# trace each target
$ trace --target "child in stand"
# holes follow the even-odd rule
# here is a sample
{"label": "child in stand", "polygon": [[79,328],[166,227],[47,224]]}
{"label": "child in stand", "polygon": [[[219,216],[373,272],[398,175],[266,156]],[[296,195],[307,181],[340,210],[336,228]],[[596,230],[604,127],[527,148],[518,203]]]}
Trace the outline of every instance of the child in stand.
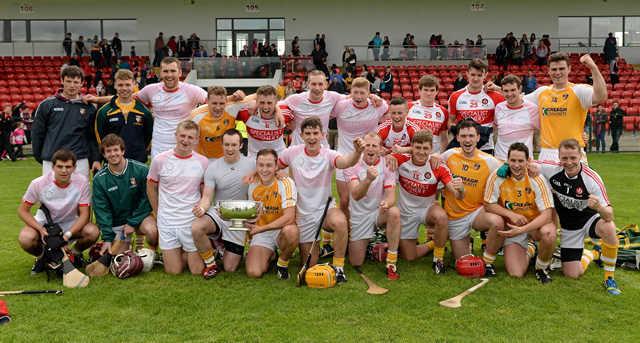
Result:
{"label": "child in stand", "polygon": [[23,149],[23,145],[28,144],[24,129],[24,122],[16,122],[14,125],[15,129],[12,134],[11,138],[11,142],[16,152],[16,158],[22,158],[23,160],[27,160],[24,154]]}

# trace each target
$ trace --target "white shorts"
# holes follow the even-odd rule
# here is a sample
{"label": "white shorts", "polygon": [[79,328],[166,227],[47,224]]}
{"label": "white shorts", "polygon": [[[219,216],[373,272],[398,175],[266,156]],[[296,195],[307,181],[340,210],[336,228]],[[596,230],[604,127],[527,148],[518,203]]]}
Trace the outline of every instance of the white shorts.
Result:
{"label": "white shorts", "polygon": [[233,231],[229,230],[233,222],[222,219],[216,209],[212,205],[205,214],[211,218],[215,222],[217,226],[220,230],[213,234],[208,236],[212,239],[217,239],[222,233],[222,239],[241,246],[244,246],[245,243],[246,231]]}
{"label": "white shorts", "polygon": [[470,234],[470,229],[472,226],[472,224],[478,214],[479,214],[483,207],[480,207],[473,212],[461,218],[455,219],[449,219],[448,222],[449,236],[450,240],[460,240],[466,237]]}
{"label": "white shorts", "polygon": [[[112,230],[115,234],[115,239],[121,238],[123,233],[124,225],[119,226],[113,227],[112,226]],[[132,234],[127,237],[123,239],[123,241],[129,243],[132,241],[132,237],[133,235]]]}
{"label": "white shorts", "polygon": [[264,232],[258,234],[253,236],[250,245],[249,249],[254,246],[261,246],[269,249],[273,251],[280,248],[277,243],[277,237],[282,230],[278,229],[276,230],[272,230]]}
{"label": "white shorts", "polygon": [[[320,222],[324,208],[310,215],[300,216],[298,213],[296,216],[296,224],[300,230],[300,234],[299,243],[310,243],[315,240],[318,227],[321,223]],[[329,210],[333,208],[337,208],[336,203],[334,198],[329,206]]]}
{"label": "white shorts", "polygon": [[526,251],[528,243],[529,233],[524,233],[517,236],[508,238],[505,238],[503,245],[504,246],[514,243],[521,245]]}
{"label": "white shorts", "polygon": [[336,181],[342,181],[346,182],[345,178],[344,177],[343,169],[336,169],[335,173],[335,177]]}
{"label": "white shorts", "polygon": [[171,142],[162,142],[154,137],[151,147],[150,151],[151,157],[151,159],[154,159],[157,155],[173,148],[176,146],[176,142],[174,137],[172,134],[170,138]]}
{"label": "white shorts", "polygon": [[159,238],[159,245],[160,249],[165,250],[170,250],[174,249],[181,248],[186,252],[193,252],[197,251],[197,250],[194,244],[193,237],[191,231],[191,227],[183,227],[181,228],[158,228]]}
{"label": "white shorts", "polygon": [[[559,157],[559,150],[557,149],[541,148],[541,151],[538,157],[538,161],[551,160],[551,161],[560,162]],[[588,165],[587,157],[585,152],[583,148],[581,148],[582,152],[582,157],[581,162],[586,165]]]}
{"label": "white shorts", "polygon": [[373,237],[376,226],[377,228],[377,223],[379,215],[379,211],[377,210],[365,216],[355,218],[352,213],[350,220],[351,228],[350,241],[357,241],[365,239],[369,239]]}
{"label": "white shorts", "polygon": [[419,236],[419,225],[426,225],[426,216],[430,207],[436,204],[434,201],[430,205],[416,213],[409,214],[401,213],[401,224],[402,226],[400,239],[416,240]]}
{"label": "white shorts", "polygon": [[[87,180],[91,180],[90,176],[89,175],[89,168],[88,159],[84,158],[86,159],[81,159],[77,160],[76,164],[76,168],[75,172],[79,173],[87,178]],[[42,164],[42,170],[44,176],[52,171],[52,161],[48,161],[44,160]]]}
{"label": "white shorts", "polygon": [[585,224],[581,229],[575,230],[571,230],[561,229],[560,234],[561,240],[560,244],[560,248],[579,249],[584,249],[584,239],[587,237],[598,238],[595,233],[595,227],[597,222],[600,218],[600,214],[594,214]]}

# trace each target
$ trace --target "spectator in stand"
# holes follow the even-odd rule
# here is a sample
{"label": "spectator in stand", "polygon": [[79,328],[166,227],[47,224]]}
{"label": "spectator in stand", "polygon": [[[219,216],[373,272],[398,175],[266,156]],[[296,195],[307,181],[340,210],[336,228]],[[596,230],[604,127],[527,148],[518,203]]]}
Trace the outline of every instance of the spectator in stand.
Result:
{"label": "spectator in stand", "polygon": [[478,35],[477,38],[477,40],[475,44],[477,46],[483,46],[484,42],[483,44],[483,37],[480,35]]}
{"label": "spectator in stand", "polygon": [[391,68],[387,66],[383,82],[385,86],[384,85],[384,90],[390,94],[391,96],[393,89],[394,84],[393,80],[393,76],[391,72]]}
{"label": "spectator in stand", "polygon": [[529,55],[531,58],[532,59],[536,59],[537,57],[537,48],[539,45],[538,41],[536,37],[535,33],[531,33],[529,41],[529,51],[530,49]]}
{"label": "spectator in stand", "polygon": [[437,59],[437,50],[438,42],[436,39],[436,35],[434,34],[432,34],[429,40],[430,48],[430,59],[433,60]]}
{"label": "spectator in stand", "polygon": [[523,34],[519,44],[522,49],[522,55],[523,60],[526,60],[530,58],[530,45],[529,40],[526,35],[527,34]]}
{"label": "spectator in stand", "polygon": [[213,48],[211,57],[219,58],[223,56],[221,54],[217,52],[217,48]]}
{"label": "spectator in stand", "polygon": [[521,66],[522,64],[522,57],[523,49],[519,44],[517,40],[514,40],[513,46],[511,47],[510,52],[510,57],[513,65],[516,65]]}
{"label": "spectator in stand", "polygon": [[295,75],[293,81],[292,85],[296,90],[297,93],[301,93],[302,91],[302,82],[299,75]]}
{"label": "spectator in stand", "polygon": [[346,73],[346,74],[343,78],[343,79],[345,86],[346,92],[349,93],[351,88],[352,83],[354,78],[353,79],[353,75],[350,71]]}
{"label": "spectator in stand", "polygon": [[284,85],[284,79],[283,81],[282,79],[278,81],[278,83],[275,88],[276,88],[276,98],[278,101],[282,100],[286,97],[285,90],[286,92],[286,88]]}
{"label": "spectator in stand", "polygon": [[166,56],[169,56],[174,57],[175,53],[176,55],[178,51],[177,45],[176,38],[175,36],[171,36],[166,45],[166,52],[167,50]]}
{"label": "spectator in stand", "polygon": [[380,95],[381,80],[378,73],[375,73],[374,76],[374,81],[371,85],[371,92],[377,95]]}
{"label": "spectator in stand", "polygon": [[103,67],[102,66],[102,56],[100,47],[97,41],[94,41],[92,44],[90,55],[94,65],[99,68]]}
{"label": "spectator in stand", "polygon": [[607,63],[611,64],[614,59],[616,58],[617,54],[617,41],[615,37],[614,38],[612,33],[608,33],[608,37],[605,41],[604,47],[603,49],[605,60]]}
{"label": "spectator in stand", "polygon": [[350,51],[349,46],[345,46],[345,50],[343,51],[342,58],[342,66],[345,71],[346,71],[348,66],[347,59],[350,55],[351,54]]}
{"label": "spectator in stand", "polygon": [[328,87],[328,90],[336,92],[340,94],[347,94],[343,85],[338,79],[338,75],[334,75],[331,79],[332,80]]}
{"label": "spectator in stand", "polygon": [[142,72],[140,71],[136,71],[138,72],[135,72],[136,79],[136,83],[138,91],[143,89],[146,86],[145,79],[142,75]]}
{"label": "spectator in stand", "polygon": [[505,45],[506,41],[508,40],[504,39],[499,42],[499,45],[496,49],[496,53],[497,63],[501,68],[503,70],[507,70],[507,58],[509,54],[509,51]]}
{"label": "spectator in stand", "polygon": [[373,75],[377,75],[377,72],[374,66],[371,66],[366,76],[364,77],[372,84],[375,80],[375,76]]}
{"label": "spectator in stand", "polygon": [[21,121],[13,124],[15,129],[12,134],[11,138],[12,142],[11,143],[15,149],[14,154],[16,159],[21,158],[26,161],[27,159],[24,154],[23,149],[23,145],[29,144],[24,130],[25,124]]}
{"label": "spectator in stand", "polygon": [[179,53],[178,51],[178,57],[181,58],[186,58],[190,57],[190,53],[189,52],[185,46],[182,46],[180,49]]}
{"label": "spectator in stand", "polygon": [[372,39],[373,45],[372,49],[374,60],[379,60],[380,48],[383,42],[382,38],[380,36],[380,32],[376,32],[374,37]]}
{"label": "spectator in stand", "polygon": [[[31,141],[31,128],[33,121],[32,115],[31,115],[29,106],[25,105],[24,100],[21,104],[17,105],[14,111],[13,116],[19,118],[18,120],[25,123],[25,134],[28,140]],[[19,111],[19,114],[16,116],[16,111]]]}
{"label": "spectator in stand", "polygon": [[599,152],[602,145],[602,152],[605,152],[606,143],[605,139],[606,135],[606,126],[609,121],[608,116],[604,109],[602,104],[598,104],[597,111],[593,116],[593,120],[594,134],[596,142],[596,151]]}
{"label": "spectator in stand", "polygon": [[94,67],[93,61],[90,61],[84,65],[83,70],[85,74],[85,81],[88,88],[92,83],[93,77],[95,76]]}
{"label": "spectator in stand", "polygon": [[546,64],[546,58],[548,54],[548,49],[543,40],[541,40],[538,45],[537,49],[536,50],[536,54],[538,58],[538,66],[542,66]]}
{"label": "spectator in stand", "polygon": [[546,33],[543,37],[542,41],[546,47],[547,49],[547,55],[551,54],[551,44],[548,33],[547,35]]}
{"label": "spectator in stand", "polygon": [[130,56],[133,57],[137,56],[136,55],[135,46],[131,46]]}
{"label": "spectator in stand", "polygon": [[292,48],[292,55],[295,56],[300,56],[300,51],[298,43],[296,42]]}
{"label": "spectator in stand", "polygon": [[131,66],[127,61],[125,57],[124,57],[120,59],[119,67],[121,67],[118,69],[125,69],[132,70],[132,68]]}
{"label": "spectator in stand", "polygon": [[618,69],[618,65],[619,57],[616,56],[610,63],[610,76],[611,84],[614,85],[619,82]]}
{"label": "spectator in stand", "polygon": [[409,45],[409,59],[412,59],[417,58],[417,46],[414,41],[415,37],[416,36],[412,35],[410,36]]}
{"label": "spectator in stand", "polygon": [[356,71],[357,65],[357,57],[353,48],[349,48],[349,55],[346,60],[347,64],[347,71],[353,73],[357,72]]}
{"label": "spectator in stand", "polygon": [[119,38],[119,34],[117,31],[114,35],[114,37],[111,42],[111,47],[116,59],[120,58],[122,55],[122,44],[120,39]]}
{"label": "spectator in stand", "polygon": [[320,45],[320,34],[316,34],[316,35],[313,42],[314,48],[316,45]]}
{"label": "spectator in stand", "polygon": [[[297,56],[294,52],[296,47],[299,43],[299,37],[297,36],[295,36],[291,43],[291,50],[293,55],[296,56]],[[298,52],[299,54],[299,50],[298,48]]]}
{"label": "spectator in stand", "polygon": [[[198,50],[200,45],[200,38],[195,34],[197,33],[192,33],[187,41],[187,51],[192,51],[192,49]],[[256,41],[255,39],[254,42]]]}
{"label": "spectator in stand", "polygon": [[389,60],[390,58],[390,42],[388,36],[384,36],[383,43],[383,52],[381,56],[381,59],[384,60]]}
{"label": "spectator in stand", "polygon": [[324,60],[325,62],[327,56],[326,52],[322,50],[320,44],[316,44],[314,49],[311,53],[311,55],[315,68],[316,69],[320,70],[324,64]]}
{"label": "spectator in stand", "polygon": [[326,40],[325,42],[326,37],[323,33],[320,39],[319,44],[321,48],[321,50],[325,52],[326,54]]}
{"label": "spectator in stand", "polygon": [[408,53],[410,46],[410,40],[411,34],[409,33],[407,33],[403,41],[403,46],[404,48],[407,52]]}
{"label": "spectator in stand", "polygon": [[331,68],[331,75],[329,76],[329,80],[332,80],[334,76],[338,78],[338,82],[342,84],[343,82],[343,78],[341,74],[340,76],[339,70],[338,70],[336,65],[334,63]]}
{"label": "spectator in stand", "polygon": [[180,35],[178,36],[177,45],[177,51],[176,51],[178,54],[179,55],[182,50],[183,46],[185,49],[185,51],[189,51],[187,50],[188,48],[187,43],[182,35]]}
{"label": "spectator in stand", "polygon": [[108,39],[103,39],[103,40],[100,47],[101,54],[104,62],[104,67],[113,67],[112,49],[111,46],[107,40]]}
{"label": "spectator in stand", "polygon": [[[1,115],[0,122],[0,154],[6,153],[13,163],[17,160],[14,154],[14,150],[11,144],[11,136],[12,134],[14,121],[12,116],[12,112],[11,105],[4,105],[4,111]],[[0,161],[2,158],[0,156]]]}
{"label": "spectator in stand", "polygon": [[291,95],[296,94],[296,90],[293,86],[293,83],[290,81],[289,81],[286,86],[285,91],[285,98],[289,97]]}
{"label": "spectator in stand", "polygon": [[525,77],[525,90],[524,88],[525,94],[529,94],[537,89],[537,80],[532,71],[529,71],[527,77]]}
{"label": "spectator in stand", "polygon": [[464,77],[462,71],[459,71],[458,73],[458,77],[454,82],[454,91],[457,91],[467,86],[468,85],[468,81]]}
{"label": "spectator in stand", "polygon": [[97,94],[100,94],[101,92],[105,87],[102,79],[99,79],[97,82],[97,84],[95,86]]}
{"label": "spectator in stand", "polygon": [[610,118],[610,127],[612,140],[612,144],[610,148],[611,151],[619,151],[619,140],[622,134],[624,126],[623,117],[627,114],[626,111],[621,108],[617,100],[614,100],[612,104],[612,109],[610,113],[612,115]]}
{"label": "spectator in stand", "polygon": [[83,36],[79,36],[78,41],[76,41],[75,46],[75,53],[76,55],[77,53],[78,57],[82,57],[84,53],[87,53],[88,54],[89,52],[85,46],[83,39]]}
{"label": "spectator in stand", "polygon": [[72,34],[71,33],[67,33],[66,38],[64,38],[62,45],[65,51],[66,55],[66,56],[70,57],[71,56],[71,52],[73,41],[71,38]]}
{"label": "spectator in stand", "polygon": [[107,82],[104,88],[106,92],[106,95],[115,95],[116,93],[112,78],[108,78],[110,79],[107,79]]}
{"label": "spectator in stand", "polygon": [[164,57],[164,47],[163,32],[160,32],[158,37],[155,40],[154,46],[155,56],[153,62],[153,66],[158,67],[160,66],[160,62]]}
{"label": "spectator in stand", "polygon": [[206,51],[203,46],[200,46],[198,51],[196,51],[196,53],[194,57],[208,57],[208,55]]}

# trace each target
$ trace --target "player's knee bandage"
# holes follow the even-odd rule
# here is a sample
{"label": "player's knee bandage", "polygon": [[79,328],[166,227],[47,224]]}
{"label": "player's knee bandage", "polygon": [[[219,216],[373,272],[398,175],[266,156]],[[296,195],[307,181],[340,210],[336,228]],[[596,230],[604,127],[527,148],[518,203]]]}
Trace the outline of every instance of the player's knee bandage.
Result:
{"label": "player's knee bandage", "polygon": [[238,255],[243,255],[244,251],[244,246],[233,243],[234,242],[225,241],[224,244],[225,250]]}

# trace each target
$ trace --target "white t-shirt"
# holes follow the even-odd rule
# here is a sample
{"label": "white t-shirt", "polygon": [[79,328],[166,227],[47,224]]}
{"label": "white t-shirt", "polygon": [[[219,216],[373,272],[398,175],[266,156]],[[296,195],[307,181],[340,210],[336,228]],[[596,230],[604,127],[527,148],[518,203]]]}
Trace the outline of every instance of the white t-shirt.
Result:
{"label": "white t-shirt", "polygon": [[369,132],[374,132],[378,126],[379,120],[388,110],[388,105],[385,101],[380,107],[375,107],[369,99],[366,106],[362,108],[356,107],[351,99],[345,99],[337,103],[334,107],[331,116],[337,118],[337,125],[339,133],[338,138],[338,152],[342,155],[349,155],[354,149],[353,144],[353,140],[358,137],[362,137]]}
{"label": "white t-shirt", "polygon": [[324,205],[331,194],[331,184],[332,176],[336,168],[336,161],[340,154],[335,151],[323,146],[317,155],[311,156],[306,153],[305,144],[288,147],[279,159],[279,161],[282,165],[291,169],[293,178],[297,186],[299,195],[296,209],[298,216],[313,215],[322,210]]}
{"label": "white t-shirt", "polygon": [[148,107],[153,106],[154,122],[151,153],[152,159],[160,153],[172,149],[176,143],[174,134],[178,123],[182,120],[189,118],[191,111],[195,109],[198,104],[203,104],[207,102],[207,92],[200,87],[180,82],[178,88],[173,91],[167,91],[164,87],[164,83],[150,84],[137,93],[137,98]]}
{"label": "white t-shirt", "polygon": [[532,156],[533,152],[533,137],[535,129],[540,129],[540,119],[538,113],[538,105],[525,100],[522,105],[516,108],[509,107],[506,101],[496,105],[495,112],[494,123],[497,127],[497,139],[495,147],[494,156],[502,161],[506,161],[509,147],[516,142],[524,143],[529,149],[529,155]]}
{"label": "white t-shirt", "polygon": [[[359,218],[366,217],[373,213],[377,212],[381,201],[386,198],[385,190],[388,188],[395,188],[395,182],[396,174],[387,167],[386,159],[383,155],[374,166],[378,169],[378,176],[370,185],[366,195],[356,202],[350,194],[349,210],[352,218]],[[344,170],[344,176],[347,183],[356,180],[360,182],[366,178],[367,174],[367,170],[370,166],[361,159],[356,165]],[[390,207],[395,204],[389,204]]]}
{"label": "white t-shirt", "polygon": [[[330,116],[334,106],[341,100],[346,99],[346,96],[332,91],[325,91],[322,98],[319,102],[312,102],[309,98],[309,93],[307,92],[292,95],[281,101],[277,104],[280,106],[285,117],[289,116],[295,122],[295,129],[292,134],[292,140],[291,145],[299,145],[304,143],[301,137],[301,125],[303,120],[310,117],[316,116],[321,120],[323,125],[322,130],[324,133],[328,133],[328,127]],[[322,141],[323,146],[329,147],[325,134]]]}
{"label": "white t-shirt", "polygon": [[152,160],[147,179],[158,184],[158,205],[157,222],[159,228],[181,228],[190,227],[195,218],[192,212],[193,206],[199,202],[201,197],[200,189],[205,171],[209,163],[207,158],[194,152],[187,157],[178,157],[173,150],[162,152]]}
{"label": "white t-shirt", "polygon": [[[37,178],[31,182],[23,198],[24,202],[32,206],[38,203],[46,205],[54,223],[58,223],[76,220],[78,207],[91,206],[90,197],[89,182],[83,175],[74,172],[71,177],[70,183],[64,187],[59,186],[56,182],[54,172],[51,172]],[[42,211],[38,211],[35,217],[40,224],[46,223],[46,217]]]}
{"label": "white t-shirt", "polygon": [[209,164],[204,175],[205,186],[214,189],[213,203],[215,204],[219,201],[224,200],[247,200],[247,192],[249,185],[242,183],[242,177],[252,172],[256,169],[256,165],[255,161],[245,156],[240,156],[240,159],[234,163],[227,163],[222,157]]}

